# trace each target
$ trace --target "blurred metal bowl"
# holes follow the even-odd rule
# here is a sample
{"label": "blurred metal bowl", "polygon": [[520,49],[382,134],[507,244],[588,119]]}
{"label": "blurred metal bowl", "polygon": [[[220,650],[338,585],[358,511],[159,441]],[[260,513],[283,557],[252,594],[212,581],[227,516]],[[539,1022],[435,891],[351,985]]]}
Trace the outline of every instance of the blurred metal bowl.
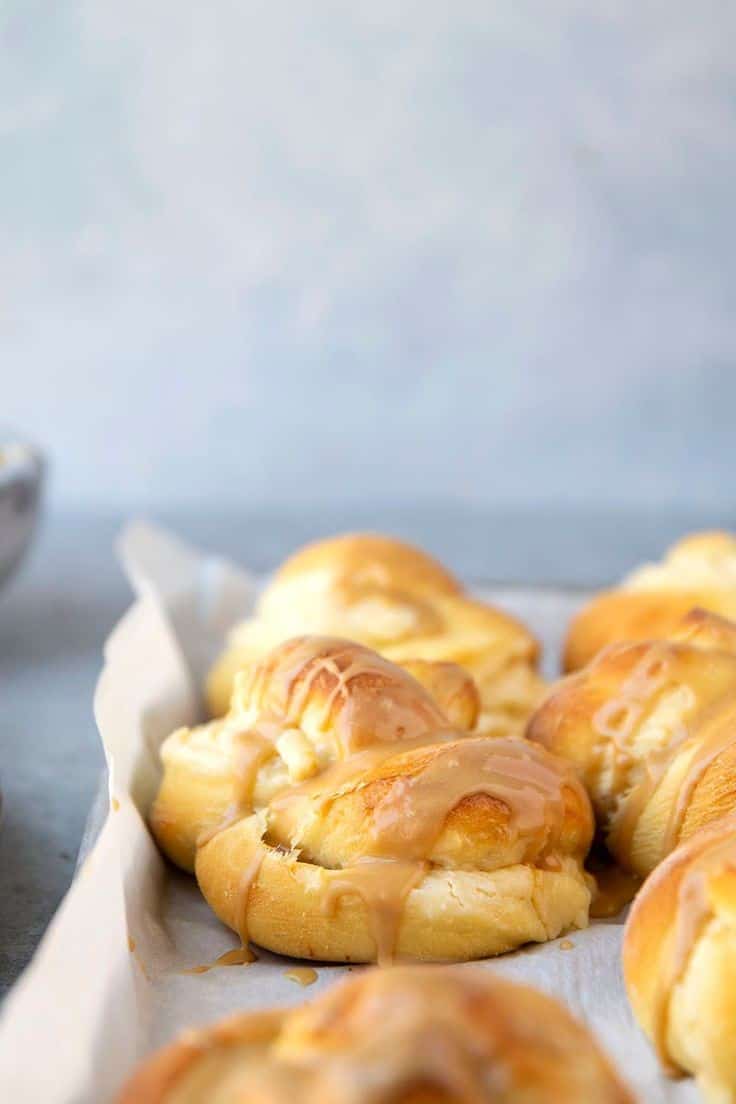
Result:
{"label": "blurred metal bowl", "polygon": [[3,433],[0,437],[0,586],[7,580],[19,564],[32,539],[39,516],[44,469],[43,459],[39,451],[29,444],[11,434]]}

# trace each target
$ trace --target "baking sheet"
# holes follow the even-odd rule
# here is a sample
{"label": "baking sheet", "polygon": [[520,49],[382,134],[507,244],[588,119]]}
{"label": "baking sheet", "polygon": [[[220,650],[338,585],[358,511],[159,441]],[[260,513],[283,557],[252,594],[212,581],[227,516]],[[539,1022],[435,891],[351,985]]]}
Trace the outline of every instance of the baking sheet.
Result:
{"label": "baking sheet", "polygon": [[[331,984],[349,968],[331,965],[318,966],[318,982],[304,991],[284,975],[293,961],[259,951],[255,964],[190,974],[183,971],[211,962],[236,944],[235,936],[216,920],[198,893],[195,882],[162,862],[143,821],[158,780],[157,747],[173,728],[201,717],[200,682],[226,631],[252,605],[257,580],[222,561],[198,554],[161,530],[137,523],[123,533],[119,553],[138,598],[108,640],[94,708],[108,763],[108,813],[98,837],[31,964],[6,1001],[0,1024],[0,1098],[50,1104],[106,1104],[139,1058],[186,1027],[206,1023],[234,1010],[297,1002]],[[667,1082],[629,1012],[619,968],[622,923],[596,921],[588,930],[567,935],[572,948],[563,950],[561,939],[486,962],[484,967],[536,985],[566,1002],[594,1031],[644,1102],[682,1104],[699,1099],[691,1082]],[[482,594],[525,619],[543,640],[549,657],[557,655],[561,634],[579,598],[560,591],[493,589]]]}

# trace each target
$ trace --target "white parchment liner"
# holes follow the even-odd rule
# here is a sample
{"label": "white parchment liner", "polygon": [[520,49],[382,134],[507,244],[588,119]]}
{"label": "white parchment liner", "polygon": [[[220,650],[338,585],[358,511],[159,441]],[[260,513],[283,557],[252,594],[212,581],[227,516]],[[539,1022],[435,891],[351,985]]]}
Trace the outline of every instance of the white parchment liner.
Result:
{"label": "white parchment liner", "polygon": [[[119,543],[122,561],[138,597],[106,642],[104,667],[95,695],[95,713],[109,769],[111,807],[100,836],[60,908],[32,962],[8,998],[0,1022],[0,1099],[11,1104],[103,1104],[111,1100],[123,1079],[143,1054],[167,1041],[185,1027],[203,1024],[234,1010],[297,1002],[335,981],[347,968],[320,965],[318,983],[303,991],[284,975],[292,961],[262,952],[253,966],[218,968],[196,976],[181,971],[210,962],[237,943],[235,937],[216,920],[199,895],[194,880],[174,872],[161,859],[143,822],[159,777],[157,748],[172,729],[201,717],[198,686],[228,627],[249,609],[256,581],[222,561],[200,555],[157,528],[139,523],[128,527]],[[566,1002],[593,1030],[646,1104],[685,1104],[699,1099],[691,1081],[673,1083],[661,1076],[651,1050],[631,1017],[620,975],[621,922],[595,922],[587,931],[570,933],[572,949],[562,950],[559,940],[490,961],[483,966],[541,987]],[[484,595],[526,619],[553,655],[575,600],[559,592],[486,591]]]}

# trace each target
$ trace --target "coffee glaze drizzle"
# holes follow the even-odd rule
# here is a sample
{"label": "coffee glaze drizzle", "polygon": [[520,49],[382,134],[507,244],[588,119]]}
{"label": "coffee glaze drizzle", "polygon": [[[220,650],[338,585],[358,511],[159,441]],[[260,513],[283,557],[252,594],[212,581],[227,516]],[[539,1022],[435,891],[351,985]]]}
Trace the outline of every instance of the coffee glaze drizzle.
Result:
{"label": "coffee glaze drizzle", "polygon": [[237,910],[237,930],[241,939],[241,946],[225,953],[217,958],[213,963],[197,966],[184,970],[184,974],[202,974],[208,972],[215,967],[235,965],[246,965],[256,961],[256,956],[248,944],[248,910],[251,894],[254,886],[257,881],[264,857],[259,851],[252,859],[244,871],[238,889],[236,906]]}
{"label": "coffee glaze drizzle", "polygon": [[713,914],[708,897],[709,880],[728,869],[736,872],[736,818],[729,818],[725,823],[727,833],[725,840],[720,833],[702,850],[684,873],[678,887],[673,931],[669,937],[663,968],[660,972],[655,997],[653,1024],[653,1036],[658,1055],[670,1074],[681,1072],[668,1055],[667,1040],[669,1008],[672,991],[683,977],[695,945]]}
{"label": "coffee glaze drizzle", "polygon": [[306,987],[314,983],[318,980],[318,975],[316,970],[310,967],[294,967],[284,972],[284,977],[295,982],[301,986]]}
{"label": "coffee glaze drizzle", "polygon": [[[255,717],[233,736],[234,799],[219,821],[200,832],[196,846],[202,846],[254,810],[254,789],[260,768],[276,754],[276,741],[288,728],[298,730],[308,709],[310,728],[324,735],[336,733],[335,746],[330,749],[326,764],[345,760],[361,750],[377,745],[418,742],[449,723],[427,691],[412,677],[367,648],[338,638],[310,636],[289,640],[244,674],[233,696],[233,717],[228,723],[237,728],[238,716]],[[321,770],[315,758],[314,772]]]}
{"label": "coffee glaze drizzle", "polygon": [[325,871],[327,890],[322,909],[332,915],[341,898],[356,894],[367,906],[379,964],[391,962],[406,900],[430,869],[433,851],[450,814],[468,799],[480,794],[500,805],[508,822],[502,827],[511,844],[523,842],[517,861],[531,861],[547,869],[561,868],[553,849],[559,838],[565,813],[564,788],[577,794],[583,818],[589,804],[571,767],[536,745],[512,738],[468,738],[443,742],[410,746],[419,763],[414,763],[410,752],[402,762],[404,746],[376,749],[358,754],[353,761],[337,764],[317,779],[274,798],[269,833],[286,845],[300,820],[323,812],[352,789],[368,792],[372,783],[386,788],[366,819],[364,838],[366,854],[343,868]]}
{"label": "coffee glaze drizzle", "polygon": [[243,945],[228,951],[219,956],[214,962],[207,964],[199,965],[185,969],[181,972],[186,975],[201,975],[219,967],[223,967],[239,965],[248,965],[256,961],[256,957],[249,947]]}
{"label": "coffee glaze drizzle", "polygon": [[371,749],[325,770],[318,778],[279,793],[270,804],[269,830],[284,843],[306,813],[321,814],[348,792],[361,792],[376,784],[385,790],[373,806],[366,824],[368,857],[421,861],[428,859],[450,813],[468,797],[485,794],[505,808],[511,837],[529,839],[528,851],[538,854],[548,838],[554,840],[561,828],[565,811],[564,788],[574,792],[585,810],[588,801],[571,765],[529,741],[513,738],[459,737],[442,729],[430,738]]}
{"label": "coffee glaze drizzle", "polygon": [[538,836],[557,838],[565,814],[561,781],[566,779],[574,785],[572,772],[551,756],[530,744],[511,738],[498,738],[491,741],[481,738],[459,741],[439,749],[429,763],[416,773],[395,781],[388,793],[374,809],[371,832],[379,854],[394,854],[398,846],[404,857],[416,860],[428,858],[450,812],[471,796],[481,794],[500,802],[508,811],[511,828],[514,838],[527,837],[539,844]]}
{"label": "coffee glaze drizzle", "polygon": [[608,919],[618,916],[626,905],[633,900],[643,881],[640,877],[611,864],[592,872],[596,885],[590,908],[590,917],[596,919]]}
{"label": "coffee glaze drizzle", "polygon": [[258,728],[275,723],[281,731],[291,726],[299,727],[307,710],[314,714],[310,719],[311,726],[335,735],[335,753],[342,758],[371,745],[416,738],[447,725],[447,720],[431,697],[418,682],[370,649],[338,638],[306,636],[293,639],[275,649],[268,658],[253,668],[234,698],[258,709]]}
{"label": "coffee glaze drizzle", "polygon": [[376,959],[379,965],[389,965],[393,960],[405,902],[413,888],[421,882],[428,868],[426,863],[376,859],[368,859],[350,867],[328,871],[327,876],[327,891],[323,900],[322,909],[328,915],[332,915],[339,901],[352,895],[360,898],[366,906],[371,931],[376,947]]}
{"label": "coffee glaze drizzle", "polygon": [[238,893],[236,905],[237,911],[237,929],[244,947],[248,947],[248,910],[252,892],[258,879],[265,855],[260,851],[255,853],[251,860],[243,872],[238,889]]}

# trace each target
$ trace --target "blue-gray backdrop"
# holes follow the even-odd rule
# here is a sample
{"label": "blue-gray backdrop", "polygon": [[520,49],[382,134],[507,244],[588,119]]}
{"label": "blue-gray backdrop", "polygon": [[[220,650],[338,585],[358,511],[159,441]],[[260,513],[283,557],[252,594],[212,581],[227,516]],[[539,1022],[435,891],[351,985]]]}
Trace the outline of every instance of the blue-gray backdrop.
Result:
{"label": "blue-gray backdrop", "polygon": [[4,0],[0,13],[0,420],[22,427],[54,454],[54,498],[63,506],[128,509],[239,503],[285,507],[364,501],[609,505],[660,509],[685,504],[726,512],[733,502],[736,329],[736,7],[727,0],[622,0],[534,2],[530,0],[375,0],[371,4],[242,0],[182,5],[181,0]]}

